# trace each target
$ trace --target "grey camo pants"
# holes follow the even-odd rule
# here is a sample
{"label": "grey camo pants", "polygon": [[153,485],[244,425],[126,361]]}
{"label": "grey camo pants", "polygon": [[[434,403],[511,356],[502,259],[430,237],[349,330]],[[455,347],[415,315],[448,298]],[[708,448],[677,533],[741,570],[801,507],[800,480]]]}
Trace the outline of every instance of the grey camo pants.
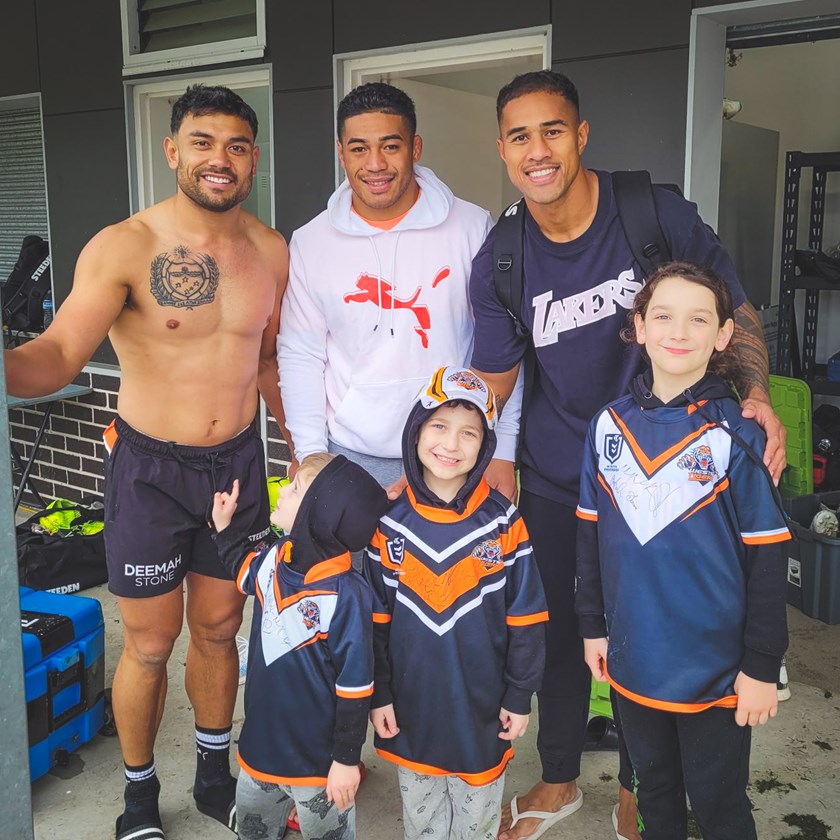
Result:
{"label": "grey camo pants", "polygon": [[294,804],[297,808],[297,817],[304,840],[355,840],[355,805],[342,812],[331,802],[327,801],[325,787],[293,786],[270,783],[256,780],[240,769],[236,792],[237,829],[240,840],[281,840],[286,832],[287,820]]}
{"label": "grey camo pants", "polygon": [[476,787],[465,782],[456,776],[433,776],[423,775],[399,766],[398,771],[403,808],[404,840],[496,840],[501,820],[502,799],[504,787],[504,774],[487,785]]}

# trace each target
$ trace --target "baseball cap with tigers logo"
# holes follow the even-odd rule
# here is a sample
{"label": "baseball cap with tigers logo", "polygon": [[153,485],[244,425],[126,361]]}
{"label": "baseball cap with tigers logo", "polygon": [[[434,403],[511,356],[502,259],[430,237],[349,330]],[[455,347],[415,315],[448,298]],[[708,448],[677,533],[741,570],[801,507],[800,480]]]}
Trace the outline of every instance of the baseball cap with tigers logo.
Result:
{"label": "baseball cap with tigers logo", "polygon": [[490,387],[472,371],[466,368],[447,366],[437,370],[430,380],[421,390],[418,398],[421,405],[428,410],[435,409],[448,401],[459,400],[471,403],[477,407],[484,417],[489,429],[494,429],[498,418],[495,397]]}

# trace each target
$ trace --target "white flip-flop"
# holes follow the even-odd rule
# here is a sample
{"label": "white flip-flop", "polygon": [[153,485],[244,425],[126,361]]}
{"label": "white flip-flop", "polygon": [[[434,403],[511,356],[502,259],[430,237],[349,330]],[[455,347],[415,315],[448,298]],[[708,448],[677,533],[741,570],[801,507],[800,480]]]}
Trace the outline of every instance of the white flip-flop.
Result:
{"label": "white flip-flop", "polygon": [[628,840],[627,837],[619,833],[618,828],[618,815],[619,805],[615,805],[615,806],[612,812],[612,823],[617,840]]}
{"label": "white flip-flop", "polygon": [[512,798],[510,803],[512,820],[509,829],[514,828],[521,819],[538,819],[542,822],[535,832],[528,836],[525,840],[536,840],[558,822],[574,813],[581,808],[583,800],[583,791],[578,788],[574,799],[569,803],[563,806],[557,811],[532,811],[518,812],[517,797]]}

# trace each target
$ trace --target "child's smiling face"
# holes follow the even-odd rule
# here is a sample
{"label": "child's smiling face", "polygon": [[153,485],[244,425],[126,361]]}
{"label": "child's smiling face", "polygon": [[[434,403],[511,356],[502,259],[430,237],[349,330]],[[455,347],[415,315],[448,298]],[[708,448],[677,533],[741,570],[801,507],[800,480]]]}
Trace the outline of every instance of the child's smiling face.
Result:
{"label": "child's smiling face", "polygon": [[417,445],[418,457],[423,467],[423,474],[426,485],[444,501],[450,501],[464,484],[467,475],[476,464],[484,435],[484,423],[477,409],[445,404],[439,408],[422,426]]}
{"label": "child's smiling face", "polygon": [[666,387],[668,393],[673,396],[695,383],[704,375],[713,352],[725,350],[735,328],[731,319],[720,325],[714,293],[706,287],[678,276],[669,276],[659,281],[652,294],[644,318],[637,313],[634,320],[637,341],[644,346],[651,362],[655,384]]}

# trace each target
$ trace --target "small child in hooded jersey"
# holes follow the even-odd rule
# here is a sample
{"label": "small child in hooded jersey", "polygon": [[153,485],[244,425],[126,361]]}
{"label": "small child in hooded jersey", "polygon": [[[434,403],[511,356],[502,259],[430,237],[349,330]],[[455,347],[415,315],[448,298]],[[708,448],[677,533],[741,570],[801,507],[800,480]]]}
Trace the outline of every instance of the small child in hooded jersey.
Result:
{"label": "small child in hooded jersey", "polygon": [[375,680],[371,714],[378,754],[398,765],[405,840],[423,837],[495,840],[500,825],[505,766],[513,755],[512,741],[526,732],[532,695],[540,687],[545,653],[545,599],[524,523],[515,507],[484,480],[483,474],[495,450],[495,399],[486,383],[469,370],[449,367],[438,370],[417,398],[404,429],[402,445],[407,487],[381,520],[367,553],[366,571],[374,591]]}
{"label": "small child in hooded jersey", "polygon": [[328,836],[337,840],[355,840],[355,794],[360,781],[359,757],[366,735],[373,678],[373,656],[371,636],[372,595],[367,582],[351,566],[350,552],[363,550],[388,502],[384,491],[364,469],[342,457],[319,452],[304,459],[292,483],[282,488],[270,521],[287,532],[283,538],[256,545],[228,527],[236,507],[240,484],[236,480],[230,493],[215,493],[212,516],[221,560],[244,594],[255,595],[245,693],[245,719],[240,737],[238,760],[241,767],[236,790],[236,829],[241,840],[283,837],[293,805],[304,840]]}

